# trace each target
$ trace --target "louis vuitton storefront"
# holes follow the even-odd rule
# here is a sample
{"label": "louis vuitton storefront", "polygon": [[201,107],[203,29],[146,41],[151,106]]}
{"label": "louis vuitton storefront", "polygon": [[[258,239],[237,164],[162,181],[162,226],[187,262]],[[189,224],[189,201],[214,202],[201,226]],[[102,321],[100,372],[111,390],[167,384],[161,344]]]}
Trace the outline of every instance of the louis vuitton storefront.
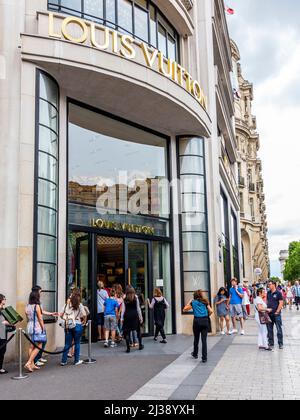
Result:
{"label": "louis vuitton storefront", "polygon": [[[11,64],[17,74],[9,76],[6,81],[20,101],[20,141],[19,159],[21,170],[17,195],[21,216],[17,260],[16,285],[11,294],[19,311],[23,314],[28,292],[34,283],[45,289],[43,304],[50,312],[62,308],[71,288],[78,286],[94,320],[97,312],[97,282],[101,280],[108,289],[118,282],[125,289],[128,284],[134,286],[142,303],[152,296],[153,288],[160,287],[170,304],[166,328],[168,333],[191,332],[191,317],[182,314],[183,305],[191,298],[193,290],[202,289],[210,294],[212,268],[210,264],[209,237],[214,231],[208,220],[209,161],[209,140],[212,125],[209,113],[208,89],[207,48],[199,51],[200,62],[188,53],[192,49],[198,50],[199,37],[193,25],[200,17],[191,15],[182,1],[139,0],[39,0],[29,7],[15,29],[22,36],[17,58],[20,67],[13,67],[16,51],[12,51]],[[56,346],[64,340],[53,319],[49,319],[50,344]],[[153,321],[145,305],[145,334],[153,334]]]}

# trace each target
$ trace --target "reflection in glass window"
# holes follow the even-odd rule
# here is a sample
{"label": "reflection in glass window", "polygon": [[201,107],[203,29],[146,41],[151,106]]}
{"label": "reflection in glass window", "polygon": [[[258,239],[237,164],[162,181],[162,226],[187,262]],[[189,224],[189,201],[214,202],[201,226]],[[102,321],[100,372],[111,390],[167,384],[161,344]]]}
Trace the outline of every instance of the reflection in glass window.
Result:
{"label": "reflection in glass window", "polygon": [[158,48],[167,58],[167,35],[166,30],[162,27],[160,23],[158,25]]}
{"label": "reflection in glass window", "polygon": [[86,205],[106,208],[121,214],[134,214],[156,216],[169,218],[169,193],[167,159],[167,140],[153,134],[72,104],[71,103],[69,117],[69,201]]}
{"label": "reflection in glass window", "polygon": [[118,24],[119,30],[120,32],[124,32],[133,33],[133,22],[132,9],[132,5],[131,1],[127,0],[118,0]]}
{"label": "reflection in glass window", "polygon": [[84,13],[89,15],[92,17],[103,19],[104,14],[103,11],[103,4],[104,0],[96,0],[98,1],[92,0],[84,0]]}
{"label": "reflection in glass window", "polygon": [[209,293],[209,264],[207,222],[206,193],[205,189],[204,140],[196,137],[194,138],[180,138],[178,147],[180,166],[179,171],[181,184],[181,208],[182,214],[181,221],[182,233],[181,231],[182,245],[183,277],[184,304],[186,304],[193,295],[194,291],[200,289]]}
{"label": "reflection in glass window", "polygon": [[[35,210],[36,225],[35,238],[35,256],[36,266],[34,283],[39,285],[47,292],[43,297],[43,301],[44,307],[51,311],[56,309],[57,269],[58,203],[58,149],[59,115],[58,111],[59,105],[59,92],[58,87],[54,80],[41,72],[39,74],[39,95],[37,98],[37,109],[39,110],[38,121],[38,127],[36,143],[37,153],[37,170],[35,175],[37,179],[36,196],[37,198]],[[63,2],[65,6],[69,2]],[[44,299],[46,296],[47,302]]]}
{"label": "reflection in glass window", "polygon": [[148,42],[148,12],[145,10],[141,8],[136,6],[134,9],[135,13],[135,35],[142,40],[147,40]]}

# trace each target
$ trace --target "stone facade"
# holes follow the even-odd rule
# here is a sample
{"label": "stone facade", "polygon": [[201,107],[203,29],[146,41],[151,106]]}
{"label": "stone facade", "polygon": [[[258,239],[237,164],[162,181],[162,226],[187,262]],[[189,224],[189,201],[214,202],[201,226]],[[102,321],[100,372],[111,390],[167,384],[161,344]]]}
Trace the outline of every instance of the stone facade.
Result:
{"label": "stone facade", "polygon": [[232,41],[231,43],[236,81],[235,92],[235,112],[236,132],[238,151],[238,177],[241,212],[241,229],[243,253],[243,280],[251,284],[258,279],[253,272],[257,268],[261,268],[262,272],[261,278],[265,280],[269,277],[270,267],[267,235],[268,229],[264,189],[264,184],[262,172],[262,163],[259,157],[260,139],[256,125],[256,118],[252,115],[253,89],[253,85],[243,77],[240,61],[240,54],[237,45]]}

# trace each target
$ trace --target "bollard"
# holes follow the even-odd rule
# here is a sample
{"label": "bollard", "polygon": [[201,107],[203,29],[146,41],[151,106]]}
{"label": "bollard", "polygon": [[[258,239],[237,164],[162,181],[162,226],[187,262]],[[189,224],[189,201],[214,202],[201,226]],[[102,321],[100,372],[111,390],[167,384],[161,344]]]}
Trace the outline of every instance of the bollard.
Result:
{"label": "bollard", "polygon": [[19,328],[18,331],[19,350],[19,376],[14,377],[11,379],[16,380],[20,380],[27,379],[28,377],[28,375],[24,375],[23,372],[22,352],[22,334],[23,332],[21,328]]}
{"label": "bollard", "polygon": [[93,364],[97,363],[97,361],[91,357],[92,347],[92,321],[90,321],[92,320],[88,321],[88,356],[89,358],[83,362],[85,363],[83,364]]}

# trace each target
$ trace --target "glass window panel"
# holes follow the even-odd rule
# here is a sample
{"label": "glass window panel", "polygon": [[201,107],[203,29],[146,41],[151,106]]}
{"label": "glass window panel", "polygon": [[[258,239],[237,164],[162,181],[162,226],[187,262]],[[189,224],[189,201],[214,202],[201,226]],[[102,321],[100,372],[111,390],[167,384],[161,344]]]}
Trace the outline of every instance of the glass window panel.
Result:
{"label": "glass window panel", "polygon": [[187,305],[193,298],[194,297],[194,293],[192,292],[185,292],[184,295],[184,305]]}
{"label": "glass window panel", "polygon": [[39,126],[39,149],[52,155],[57,158],[58,148],[58,140],[57,136],[54,132],[47,128],[43,126]]}
{"label": "glass window panel", "polygon": [[39,154],[39,177],[47,179],[56,183],[57,183],[57,177],[58,163],[56,159],[55,159],[51,156],[41,152]]}
{"label": "glass window panel", "polygon": [[204,176],[199,175],[183,175],[180,177],[181,181],[181,189],[182,193],[196,193],[205,194],[205,181]]}
{"label": "glass window panel", "polygon": [[148,12],[144,10],[139,7],[135,6],[135,35],[141,39],[146,41],[148,42],[149,35],[148,28]]}
{"label": "glass window panel", "polygon": [[119,28],[121,32],[126,32],[133,33],[133,29],[132,8],[132,2],[128,0],[117,0],[119,1],[118,6],[118,24],[120,28]]}
{"label": "glass window panel", "polygon": [[115,24],[116,20],[116,0],[106,0],[106,14],[107,26],[114,28],[115,28],[114,22]]}
{"label": "glass window panel", "polygon": [[155,9],[151,4],[150,9],[150,39],[151,45],[152,45],[157,48],[157,30],[156,17],[156,13]]}
{"label": "glass window panel", "polygon": [[192,273],[184,273],[184,287],[185,291],[195,291],[199,290],[208,291],[209,287],[209,277],[208,272],[196,272]]}
{"label": "glass window panel", "polygon": [[[54,292],[50,292],[52,291],[48,292],[43,292],[41,295],[41,304],[44,311],[51,312],[56,312],[57,298],[57,294]],[[52,317],[43,316],[45,320],[50,319],[52,319]]]}
{"label": "glass window panel", "polygon": [[165,30],[159,23],[158,25],[158,49],[163,53],[166,58],[167,56],[167,35]]}
{"label": "glass window panel", "polygon": [[180,158],[180,162],[181,174],[199,174],[204,175],[204,159],[201,157],[195,156],[197,157],[191,156],[185,156],[187,157],[182,157]]}
{"label": "glass window panel", "polygon": [[207,231],[206,222],[206,216],[205,214],[197,213],[188,213],[182,215],[182,228],[183,232],[205,232]]}
{"label": "glass window panel", "polygon": [[37,259],[39,262],[43,262],[56,263],[57,261],[57,239],[55,238],[50,237],[38,234],[38,242]]}
{"label": "glass window panel", "polygon": [[168,58],[173,59],[175,61],[177,60],[176,47],[176,42],[172,37],[168,36]]}
{"label": "glass window panel", "polygon": [[57,234],[57,215],[56,211],[49,209],[44,208],[39,206],[38,211],[38,232],[50,235],[56,236]]}
{"label": "glass window panel", "polygon": [[207,243],[208,238],[206,233],[194,232],[190,232],[188,233],[184,233],[182,234],[183,246],[183,251],[208,251],[207,246],[208,248],[208,241]]}
{"label": "glass window panel", "polygon": [[99,18],[103,18],[103,0],[84,0],[84,13],[89,15],[93,17]]}
{"label": "glass window panel", "polygon": [[72,12],[72,15],[77,16],[81,16],[81,12],[80,14],[81,8],[81,0],[61,0],[61,7],[63,8],[67,8],[70,10],[65,10],[69,13]]}
{"label": "glass window panel", "polygon": [[203,147],[204,147],[204,143],[202,138],[198,138],[194,138],[184,139],[180,139],[179,146],[179,154],[182,155],[193,155],[204,156],[204,152]]}
{"label": "glass window panel", "polygon": [[43,100],[40,100],[40,116],[39,120],[40,124],[42,124],[50,128],[56,132],[58,132],[58,115],[56,110],[52,105],[48,103]]}
{"label": "glass window panel", "polygon": [[184,252],[183,255],[183,267],[184,271],[207,271],[208,269],[208,257],[206,252]]}
{"label": "glass window panel", "polygon": [[206,209],[205,200],[205,196],[202,194],[182,194],[182,211],[185,212],[200,212],[205,213]]}
{"label": "glass window panel", "polygon": [[40,97],[46,100],[51,103],[55,106],[58,107],[58,91],[56,83],[51,79],[42,73],[41,72],[40,83]]}
{"label": "glass window panel", "polygon": [[37,266],[37,277],[36,281],[39,286],[44,290],[51,291],[55,291],[56,289],[56,285],[57,267],[56,265],[43,263],[38,263]]}
{"label": "glass window panel", "polygon": [[50,207],[57,210],[57,188],[54,184],[44,180],[40,179],[39,178],[38,195],[38,204],[44,206]]}

